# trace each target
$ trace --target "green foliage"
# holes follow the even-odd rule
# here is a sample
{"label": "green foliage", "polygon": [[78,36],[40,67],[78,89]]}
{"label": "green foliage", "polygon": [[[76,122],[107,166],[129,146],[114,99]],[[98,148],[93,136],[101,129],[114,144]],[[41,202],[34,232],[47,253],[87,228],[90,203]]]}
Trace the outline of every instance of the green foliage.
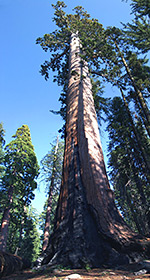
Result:
{"label": "green foliage", "polygon": [[130,44],[131,44],[143,53],[145,53],[149,51],[150,49],[150,21],[149,23],[150,15],[150,1],[148,0],[132,0],[131,7],[134,18],[131,23],[129,23],[126,25],[124,25],[125,31],[126,36],[127,34],[127,39]]}
{"label": "green foliage", "polygon": [[[96,41],[96,51],[97,49],[96,64],[91,52],[88,52],[88,57],[86,54],[86,58],[90,61],[91,72],[96,76],[102,77],[104,81],[110,82],[113,86],[117,86],[120,90],[124,90],[127,98],[132,101],[135,107],[136,112],[138,116],[141,120],[149,135],[150,135],[150,114],[148,106],[147,98],[149,98],[149,73],[150,67],[147,65],[148,61],[145,57],[143,58],[137,54],[132,51],[133,46],[128,44],[124,35],[124,31],[114,27],[110,27],[105,30],[106,41],[107,51],[109,48],[108,56],[103,52],[102,54],[100,46],[101,38]],[[92,50],[92,44],[89,39],[89,46],[88,48]],[[103,63],[100,61],[103,60]],[[95,70],[91,70],[95,68]]]}
{"label": "green foliage", "polygon": [[48,197],[44,205],[43,211],[42,212],[40,216],[40,228],[43,232],[44,231],[45,221],[46,220],[47,206],[49,197],[51,196],[52,202],[50,216],[50,233],[52,232],[54,223],[55,214],[59,196],[61,182],[62,174],[62,169],[64,150],[64,142],[62,141],[58,141],[57,137],[57,141],[54,142],[54,144],[51,144],[51,148],[50,150],[41,161],[41,173],[42,179],[46,184],[46,192],[48,196]]}
{"label": "green foliage", "polygon": [[[125,106],[122,101],[119,97],[115,97],[111,103],[108,119],[109,122],[108,127],[109,136],[110,140],[109,145],[109,165],[111,169],[110,173],[110,177],[115,191],[116,199],[117,204],[126,220],[132,227],[140,232],[145,234],[149,232],[150,223],[149,216],[149,200],[150,190],[149,171],[148,171],[139,148],[137,140],[133,132],[133,125],[130,120]],[[145,132],[139,122],[136,121],[135,126],[138,131],[144,150],[150,159],[150,143]]]}
{"label": "green foliage", "polygon": [[[84,59],[92,53],[92,56],[94,56],[96,52],[96,57],[98,57],[95,49],[96,45],[95,42],[100,36],[101,40],[100,46],[101,48],[101,52],[104,52],[109,58],[109,48],[111,47],[106,46],[106,42],[104,34],[104,29],[102,25],[98,23],[98,21],[94,19],[91,19],[89,14],[80,6],[75,7],[73,10],[73,14],[66,14],[65,10],[66,6],[64,2],[60,1],[57,1],[56,5],[52,5],[54,9],[54,16],[53,20],[58,28],[53,32],[49,34],[45,34],[42,38],[37,39],[36,43],[40,45],[45,52],[50,51],[50,61],[45,61],[43,65],[41,65],[41,74],[45,77],[46,81],[49,77],[50,71],[51,70],[55,72],[53,81],[63,88],[60,97],[61,107],[59,111],[54,113],[59,113],[66,121],[66,97],[68,84],[69,74],[69,51],[70,37],[72,33],[78,32],[81,41],[82,47],[82,55],[81,55]],[[104,108],[105,101],[100,96],[94,99],[96,100],[95,105],[98,106],[95,111],[99,112],[99,108]],[[100,106],[100,101],[102,101],[103,106]],[[99,92],[99,90],[94,93]],[[64,133],[64,126],[63,131]]]}
{"label": "green foliage", "polygon": [[19,255],[24,257],[24,258],[28,259],[32,262],[34,262],[37,258],[39,255],[41,247],[40,236],[40,235],[37,229],[37,226],[39,222],[39,219],[37,214],[35,210],[31,207],[30,207],[26,215],[25,220],[23,231],[22,241],[21,244],[20,248]]}
{"label": "green foliage", "polygon": [[4,137],[5,135],[5,131],[3,127],[3,125],[4,124],[0,123],[0,145],[4,145],[5,143]]}
{"label": "green foliage", "polygon": [[3,128],[3,124],[1,122],[0,125],[0,181],[3,175],[4,169],[4,152],[3,148],[5,143],[4,136],[5,136],[5,132]]}
{"label": "green foliage", "polygon": [[15,186],[14,191],[14,196],[17,200],[22,201],[23,205],[28,205],[34,197],[33,192],[37,186],[36,179],[39,173],[39,168],[34,150],[32,143],[29,129],[27,125],[23,125],[21,128],[17,129],[17,133],[11,137],[15,138],[5,147],[5,174],[3,178],[3,187],[6,192],[10,185]]}
{"label": "green foliage", "polygon": [[132,13],[133,13],[137,16],[143,17],[144,16],[148,16],[150,19],[150,0],[132,0],[132,5],[131,3],[132,9]]}
{"label": "green foliage", "polygon": [[134,79],[136,83],[136,84],[143,94],[144,97],[146,98],[150,97],[150,78],[149,80],[150,72],[150,67],[146,64],[148,63],[148,59],[144,58],[138,58],[136,54],[134,53],[129,52],[127,57],[128,63],[129,66],[132,74],[133,77],[134,75]]}
{"label": "green foliage", "polygon": [[94,78],[91,79],[92,85],[92,90],[94,101],[97,117],[99,124],[102,125],[102,121],[104,121],[106,120],[104,115],[108,114],[108,106],[110,98],[105,98],[102,96],[104,91],[99,80],[95,80]]}
{"label": "green foliage", "polygon": [[[60,193],[55,193],[52,198],[52,203],[50,215],[50,221],[49,234],[51,235],[53,231],[55,218],[56,211],[58,203],[59,195],[59,194]],[[47,212],[48,198],[47,198],[44,204],[43,211],[40,213],[39,218],[39,228],[42,232],[40,238],[41,241],[43,241],[43,237],[44,237],[43,235],[45,227],[46,215]],[[58,190],[56,191],[58,192]]]}
{"label": "green foliage", "polygon": [[15,209],[11,212],[11,216],[9,228],[9,239],[8,237],[7,247],[8,251],[12,253],[16,253],[20,256],[32,262],[34,262],[37,258],[39,254],[41,245],[39,231],[38,233],[37,226],[38,222],[39,224],[39,219],[35,209],[32,208],[32,207],[28,207],[24,209],[24,213],[18,213],[20,212],[16,209]]}
{"label": "green foliage", "polygon": [[0,203],[1,201],[0,206],[0,222],[2,217],[3,211],[3,206],[5,198],[5,196],[2,190],[2,178],[4,175],[5,170],[4,163],[4,158],[5,152],[4,154],[4,149],[5,139],[4,141],[5,132],[3,128],[3,124],[1,122],[0,125]]}
{"label": "green foliage", "polygon": [[[29,234],[29,226],[27,232],[25,220],[27,216],[24,209],[29,205],[34,197],[34,191],[37,186],[36,180],[39,173],[39,168],[33,145],[32,146],[30,131],[27,125],[23,125],[22,127],[18,128],[15,135],[13,135],[13,139],[5,148],[4,161],[5,171],[2,177],[2,183],[0,187],[0,218],[2,219],[3,214],[8,205],[8,194],[10,187],[13,187],[13,200],[11,206],[10,213],[9,228],[8,245],[7,249],[11,250],[9,252],[15,253],[16,248],[21,246],[20,239],[22,235],[26,233],[26,237],[30,235],[30,236],[36,232],[35,228],[35,224],[32,225],[32,233]],[[27,221],[31,224],[32,222],[28,216]],[[33,240],[30,241],[33,243]]]}
{"label": "green foliage", "polygon": [[[59,192],[59,188],[61,183],[62,171],[62,166],[64,150],[64,142],[62,141],[55,141],[53,142],[55,143],[51,144],[51,148],[50,150],[44,157],[41,161],[41,176],[42,180],[46,183],[46,191],[49,192],[49,189],[51,181],[53,174],[54,162],[55,160],[55,170],[54,187],[56,194],[58,188],[58,194]],[[55,146],[59,145],[58,146],[58,147]]]}
{"label": "green foliage", "polygon": [[[66,5],[62,2],[58,1],[53,7],[55,9],[54,14],[54,21],[58,29],[49,34],[45,34],[43,38],[38,38],[37,41],[45,51],[50,51],[50,62],[46,61],[41,67],[41,74],[45,76],[46,80],[49,76],[50,70],[55,71],[54,79],[59,85],[63,86],[63,92],[61,93],[60,100],[62,104],[60,111],[59,112],[66,120],[66,99],[69,71],[68,62],[69,52],[70,34],[78,32],[81,43],[81,57],[88,62],[91,75],[99,79],[100,87],[103,87],[103,82],[110,82],[112,85],[117,87],[126,91],[128,98],[131,98],[134,103],[138,115],[141,119],[146,118],[146,122],[142,121],[148,132],[150,135],[150,114],[146,100],[149,96],[149,68],[147,64],[149,62],[144,58],[140,57],[137,53],[133,52],[134,43],[128,40],[128,33],[126,37],[125,26],[124,30],[114,27],[109,27],[105,29],[103,27],[96,19],[91,19],[89,14],[80,6],[76,7],[73,14],[66,14],[65,11]],[[133,12],[136,8],[138,13],[140,13],[140,20],[149,15],[147,2],[133,1]],[[97,114],[102,107],[97,101],[101,99],[94,94],[95,98],[95,103]],[[136,41],[136,35],[132,34],[131,37]],[[146,11],[143,13],[143,6],[146,5]],[[145,26],[143,30],[147,30]],[[145,31],[141,30],[142,34]],[[142,12],[139,11],[140,7]]]}

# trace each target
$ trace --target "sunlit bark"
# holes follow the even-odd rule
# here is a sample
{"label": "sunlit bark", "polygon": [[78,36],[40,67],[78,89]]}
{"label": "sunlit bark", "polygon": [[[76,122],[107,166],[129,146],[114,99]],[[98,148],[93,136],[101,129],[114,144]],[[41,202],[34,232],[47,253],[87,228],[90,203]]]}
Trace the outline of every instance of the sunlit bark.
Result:
{"label": "sunlit bark", "polygon": [[53,235],[50,240],[50,244],[46,251],[46,255],[43,264],[46,263],[52,264],[57,263],[74,267],[82,267],[87,263],[94,267],[113,262],[113,256],[118,257],[118,261],[124,260],[122,253],[125,247],[127,248],[131,240],[135,235],[126,224],[117,209],[114,200],[114,196],[113,192],[110,188],[106,172],[100,139],[98,126],[92,92],[92,87],[87,64],[81,60],[80,53],[80,42],[77,34],[71,35],[70,52],[70,74],[68,87],[65,149],[62,184],[60,194],[56,216],[56,221]]}

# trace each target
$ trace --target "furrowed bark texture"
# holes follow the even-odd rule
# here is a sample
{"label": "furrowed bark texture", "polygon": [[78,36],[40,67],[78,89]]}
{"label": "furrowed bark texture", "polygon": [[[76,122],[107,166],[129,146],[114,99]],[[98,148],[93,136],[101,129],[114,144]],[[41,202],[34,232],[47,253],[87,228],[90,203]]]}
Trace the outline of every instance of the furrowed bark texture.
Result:
{"label": "furrowed bark texture", "polygon": [[92,267],[99,267],[104,264],[112,263],[114,259],[118,263],[127,261],[127,256],[123,254],[124,248],[128,246],[134,234],[128,227],[119,213],[114,202],[113,192],[110,188],[106,173],[98,126],[92,93],[92,87],[86,62],[82,63],[80,56],[80,43],[77,35],[73,34],[71,38],[70,49],[70,75],[68,88],[67,105],[66,137],[62,184],[56,216],[56,221],[54,231],[45,254],[43,264],[47,263],[52,264],[56,263],[71,267],[82,267],[88,264]]}

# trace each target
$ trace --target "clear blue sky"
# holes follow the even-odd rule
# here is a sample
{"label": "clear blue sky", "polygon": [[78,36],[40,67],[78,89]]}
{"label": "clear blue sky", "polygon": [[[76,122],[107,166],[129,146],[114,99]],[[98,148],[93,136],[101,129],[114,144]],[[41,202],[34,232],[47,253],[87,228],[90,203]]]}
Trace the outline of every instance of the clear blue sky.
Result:
{"label": "clear blue sky", "polygon": [[[52,142],[57,135],[57,131],[61,128],[62,124],[61,118],[50,113],[49,110],[58,110],[60,105],[58,100],[61,89],[50,80],[46,82],[39,72],[40,66],[48,56],[35,42],[37,38],[53,31],[55,27],[52,21],[53,11],[51,4],[57,2],[48,0],[0,0],[0,24],[1,28],[0,45],[0,122],[2,122],[6,131],[5,139],[7,144],[11,141],[11,137],[16,131],[20,127],[24,124],[28,125],[31,132],[32,141],[39,162],[48,151]],[[66,0],[65,2],[69,8],[67,10],[70,14],[73,7],[79,5],[83,6],[93,18],[97,18],[105,27],[111,25],[120,26],[120,22],[127,22],[130,18],[130,0],[126,3],[119,0]],[[36,193],[36,198],[33,204],[41,212],[45,198],[43,194],[43,187],[41,187],[41,191]],[[106,138],[103,132],[104,152],[106,150]],[[112,96],[115,93],[110,88],[106,95]]]}

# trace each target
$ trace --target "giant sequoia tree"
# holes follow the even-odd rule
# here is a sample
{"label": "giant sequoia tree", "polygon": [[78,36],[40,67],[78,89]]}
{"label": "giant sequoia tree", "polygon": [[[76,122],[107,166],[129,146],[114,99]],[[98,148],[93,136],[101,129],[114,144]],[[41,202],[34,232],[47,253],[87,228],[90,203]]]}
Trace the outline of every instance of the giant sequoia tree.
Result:
{"label": "giant sequoia tree", "polygon": [[18,128],[15,135],[13,135],[13,139],[5,148],[5,156],[4,160],[5,170],[4,176],[2,177],[2,181],[1,190],[5,196],[5,200],[3,204],[3,215],[1,223],[0,232],[0,250],[6,251],[7,239],[8,239],[10,218],[11,212],[16,208],[18,213],[15,212],[16,216],[18,214],[18,219],[20,223],[20,227],[21,233],[23,230],[22,226],[24,218],[24,208],[29,205],[34,196],[33,192],[37,186],[36,179],[38,175],[38,171],[39,169],[33,145],[32,146],[30,131],[27,125],[23,125],[22,127]]}
{"label": "giant sequoia tree", "polygon": [[61,99],[67,106],[62,107],[60,112],[66,111],[65,144],[65,149],[62,181],[60,195],[56,215],[54,231],[50,239],[48,249],[45,251],[43,263],[55,264],[55,263],[73,267],[82,267],[88,264],[93,267],[101,266],[103,264],[110,264],[128,259],[127,255],[133,258],[133,252],[138,250],[142,251],[143,243],[136,240],[137,236],[126,224],[118,211],[114,201],[114,197],[113,192],[110,188],[105,168],[96,115],[93,98],[91,81],[87,62],[83,59],[82,46],[82,40],[91,33],[101,37],[101,44],[102,56],[107,55],[111,51],[105,40],[103,27],[95,20],[91,20],[89,16],[81,7],[76,7],[74,15],[66,15],[62,8],[65,6],[63,2],[58,1],[55,7],[55,15],[54,19],[59,29],[50,34],[46,34],[43,38],[39,38],[37,42],[40,43],[44,50],[51,50],[51,58],[50,62],[46,61],[42,67],[41,73],[47,78],[50,69],[58,71],[58,75],[54,75],[59,85],[64,85],[64,94],[61,95]]}

